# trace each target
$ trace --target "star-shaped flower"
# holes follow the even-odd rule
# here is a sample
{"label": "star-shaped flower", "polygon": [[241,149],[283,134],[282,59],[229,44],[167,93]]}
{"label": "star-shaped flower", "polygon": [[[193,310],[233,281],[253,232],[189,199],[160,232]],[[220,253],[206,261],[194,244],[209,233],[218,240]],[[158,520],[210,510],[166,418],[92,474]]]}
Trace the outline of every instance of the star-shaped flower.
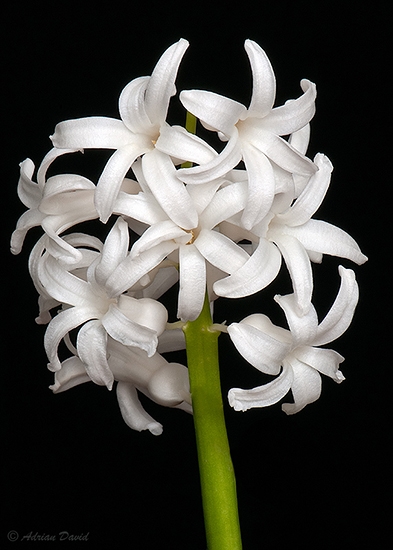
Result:
{"label": "star-shaped flower", "polygon": [[341,285],[334,303],[322,322],[318,324],[317,314],[313,306],[306,315],[299,315],[294,295],[276,296],[276,300],[284,310],[290,330],[275,326],[265,315],[255,314],[229,326],[228,331],[231,339],[242,356],[261,372],[271,375],[278,375],[274,380],[264,385],[251,389],[232,388],[228,394],[229,403],[237,410],[244,411],[254,407],[265,407],[278,402],[291,390],[295,403],[284,403],[281,408],[288,414],[293,414],[319,398],[321,391],[321,373],[340,383],[344,378],[338,366],[345,359],[333,350],[319,347],[336,339],[343,334],[351,322],[357,303],[359,294],[354,272],[340,266]]}
{"label": "star-shaped flower", "polygon": [[314,114],[316,92],[315,85],[307,80],[301,80],[301,86],[304,94],[296,100],[288,101],[285,105],[273,108],[275,97],[275,78],[269,59],[259,45],[250,40],[246,40],[245,47],[250,61],[253,77],[253,89],[251,101],[248,109],[242,104],[215,93],[198,90],[181,91],[180,98],[185,108],[196,116],[208,129],[217,131],[222,139],[230,141],[219,156],[206,164],[179,170],[178,175],[185,183],[201,183],[213,178],[222,176],[243,160],[248,173],[248,201],[242,217],[244,228],[249,229],[261,220],[269,212],[275,193],[274,165],[290,173],[309,176],[317,170],[316,165],[282,137],[298,131],[307,125]]}
{"label": "star-shaped flower", "polygon": [[[70,331],[79,327],[76,344],[76,352],[83,363],[89,376],[94,382],[111,388],[114,380],[113,374],[108,365],[107,352],[108,335],[117,341],[127,346],[135,346],[144,350],[150,358],[155,352],[158,342],[158,337],[165,329],[167,321],[167,309],[159,302],[150,298],[137,298],[124,294],[109,296],[106,287],[106,281],[112,272],[128,253],[129,234],[127,223],[119,217],[106,239],[101,252],[84,248],[78,248],[83,259],[72,267],[72,273],[69,266],[60,263],[46,251],[36,259],[35,275],[46,294],[64,307],[50,322],[45,333],[44,345],[50,362],[48,367],[55,372],[61,367],[57,352],[58,346],[61,340],[68,337]],[[87,240],[84,244],[91,247],[93,241]],[[77,236],[73,238],[82,242],[84,237]]]}
{"label": "star-shaped flower", "polygon": [[[166,50],[155,67],[151,76],[135,78],[123,90],[119,99],[120,120],[106,117],[89,117],[64,121],[56,126],[54,134],[51,138],[56,150],[68,149],[75,150],[89,148],[116,149],[104,168],[97,184],[95,203],[101,221],[106,222],[113,211],[114,205],[122,183],[127,173],[137,158],[143,156],[142,166],[148,186],[165,212],[169,201],[175,210],[177,222],[186,229],[191,229],[196,223],[197,215],[184,186],[175,175],[167,170],[167,156],[162,154],[156,146],[161,133],[167,126],[166,119],[170,98],[176,92],[174,84],[180,62],[188,46],[188,41],[181,39]],[[159,172],[159,178],[150,176]],[[188,143],[187,136],[181,136]]]}

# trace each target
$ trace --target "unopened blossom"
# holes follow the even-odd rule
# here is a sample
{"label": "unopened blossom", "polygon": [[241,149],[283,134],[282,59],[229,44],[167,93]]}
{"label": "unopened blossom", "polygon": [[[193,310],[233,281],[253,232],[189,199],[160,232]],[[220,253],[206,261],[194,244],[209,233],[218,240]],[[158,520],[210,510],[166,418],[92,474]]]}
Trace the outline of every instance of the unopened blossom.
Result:
{"label": "unopened blossom", "polygon": [[[116,392],[122,416],[128,426],[137,431],[148,430],[155,435],[160,435],[163,429],[162,425],[151,417],[142,406],[137,393],[142,392],[154,402],[164,406],[176,408],[192,413],[191,401],[187,367],[178,363],[168,363],[160,354],[156,353],[149,357],[146,352],[136,347],[125,346],[108,336],[107,348],[108,358],[107,363],[114,379],[117,383]],[[61,363],[61,367],[55,374],[54,384],[50,388],[57,394],[63,392],[76,386],[91,381],[85,365],[78,356],[72,356]]]}
{"label": "unopened blossom", "polygon": [[284,403],[281,408],[288,414],[293,414],[319,398],[321,391],[321,374],[327,375],[338,383],[345,379],[338,367],[344,358],[336,351],[319,347],[339,338],[347,329],[352,319],[358,300],[359,294],[354,272],[339,266],[341,281],[339,292],[331,308],[319,325],[316,311],[313,306],[306,315],[299,315],[294,295],[276,296],[276,300],[283,310],[287,319],[289,330],[276,326],[264,314],[255,314],[245,318],[239,323],[233,323],[228,328],[229,335],[239,352],[246,360],[263,373],[277,376],[271,382],[252,389],[232,388],[228,394],[229,403],[237,410],[245,411],[251,408],[268,406],[278,402],[291,390],[295,403]]}
{"label": "unopened blossom", "polygon": [[166,119],[170,98],[175,92],[175,80],[180,62],[188,45],[187,40],[181,39],[166,50],[158,62],[151,76],[141,77],[132,80],[123,90],[119,99],[119,110],[121,119],[96,116],[64,121],[58,124],[51,139],[56,150],[96,148],[116,149],[107,163],[99,179],[95,196],[95,204],[101,220],[105,223],[111,214],[123,180],[137,158],[143,156],[143,167],[148,186],[165,212],[169,203],[176,212],[176,222],[187,230],[195,226],[197,215],[185,187],[172,172],[167,169],[169,157],[159,151],[156,145],[161,133],[167,126]]}
{"label": "unopened blossom", "polygon": [[45,333],[44,345],[49,359],[49,369],[56,371],[61,367],[57,352],[59,343],[74,329],[80,326],[77,337],[76,349],[79,357],[85,365],[88,375],[94,382],[111,388],[114,380],[113,374],[108,365],[107,356],[107,345],[108,335],[123,345],[141,347],[150,357],[155,353],[158,342],[158,336],[164,332],[167,320],[167,309],[158,301],[148,298],[138,299],[128,295],[109,296],[105,286],[107,278],[128,253],[129,236],[127,223],[119,217],[105,241],[101,253],[79,248],[83,260],[72,268],[77,271],[73,274],[68,266],[61,264],[46,251],[38,260],[36,269],[37,277],[47,295],[65,306],[50,322]]}
{"label": "unopened blossom", "polygon": [[242,222],[245,228],[249,229],[269,212],[275,193],[275,184],[274,169],[275,165],[292,174],[311,176],[316,170],[316,166],[303,154],[282,137],[298,131],[307,125],[315,112],[316,89],[314,84],[307,80],[301,80],[301,87],[304,93],[298,99],[289,101],[283,106],[273,108],[275,97],[275,77],[269,59],[259,45],[250,40],[246,40],[245,47],[249,58],[253,76],[253,88],[251,101],[248,110],[243,104],[212,92],[197,90],[181,91],[180,98],[185,108],[196,116],[208,129],[217,131],[220,137],[228,142],[221,154],[207,164],[180,170],[178,176],[186,183],[201,183],[223,175],[243,160],[247,169],[249,191],[247,204],[242,217]]}

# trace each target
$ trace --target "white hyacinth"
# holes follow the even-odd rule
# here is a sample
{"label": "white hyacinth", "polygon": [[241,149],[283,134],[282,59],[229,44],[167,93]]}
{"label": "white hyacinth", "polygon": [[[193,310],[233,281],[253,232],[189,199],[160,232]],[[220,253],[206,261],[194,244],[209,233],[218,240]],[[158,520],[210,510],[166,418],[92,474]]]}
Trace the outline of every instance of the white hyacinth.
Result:
{"label": "white hyacinth", "polygon": [[[262,312],[253,314],[227,328],[221,326],[242,356],[262,372],[276,377],[268,384],[252,389],[230,389],[229,402],[237,411],[278,403],[291,389],[295,403],[282,405],[286,413],[293,414],[320,396],[322,372],[340,383],[344,378],[338,367],[344,358],[335,351],[319,347],[339,337],[349,326],[359,297],[354,271],[340,267],[341,285],[336,301],[320,324],[312,302],[313,282],[311,263],[321,263],[324,253],[361,264],[367,260],[352,237],[332,224],[313,218],[329,187],[332,165],[326,156],[319,153],[312,160],[306,156],[311,118],[315,113],[316,84],[302,79],[300,97],[275,108],[275,76],[265,52],[252,40],[244,42],[254,79],[250,107],[209,91],[191,90],[180,92],[180,103],[206,127],[227,142],[220,152],[182,126],[172,126],[166,121],[170,98],[176,94],[175,78],[189,43],[183,38],[166,50],[151,74],[132,80],[119,95],[119,119],[95,116],[59,122],[52,137],[53,146],[40,165],[34,182],[34,164],[29,158],[21,163],[18,195],[28,209],[20,218],[11,240],[12,253],[20,253],[26,233],[32,227],[41,226],[44,233],[31,253],[29,269],[39,296],[39,323],[48,323],[44,343],[55,382],[51,388],[56,394],[88,380],[111,389],[116,381],[120,410],[129,427],[158,435],[163,429],[142,407],[137,392],[142,392],[159,404],[192,412],[187,367],[166,360],[162,354],[185,346],[178,326],[197,319],[203,307],[206,288],[211,306],[218,297],[236,298],[253,295],[275,280],[284,260],[292,281],[293,294],[275,298],[287,317],[289,330],[274,325]],[[48,168],[55,170],[57,157],[91,148],[114,150],[96,183],[78,174],[58,174],[47,177]],[[178,282],[177,324],[168,323],[168,313],[160,298]],[[85,221],[110,225],[104,240],[80,231]],[[57,349],[63,339],[70,355],[61,361]]]}

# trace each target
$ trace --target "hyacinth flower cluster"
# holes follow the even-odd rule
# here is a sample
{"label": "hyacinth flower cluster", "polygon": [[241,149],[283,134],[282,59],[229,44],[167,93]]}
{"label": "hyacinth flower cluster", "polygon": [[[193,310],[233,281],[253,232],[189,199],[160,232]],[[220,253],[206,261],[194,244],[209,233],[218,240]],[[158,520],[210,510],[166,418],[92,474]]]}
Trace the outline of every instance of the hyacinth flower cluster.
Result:
{"label": "hyacinth flower cluster", "polygon": [[[17,194],[28,209],[20,218],[11,240],[12,253],[20,253],[27,230],[39,225],[44,232],[30,254],[29,271],[39,295],[39,323],[47,324],[44,345],[55,380],[51,388],[56,394],[88,381],[116,390],[122,417],[131,428],[161,434],[162,426],[140,405],[139,391],[159,404],[192,413],[196,394],[190,384],[191,375],[186,365],[166,361],[165,352],[187,348],[187,329],[204,316],[211,320],[216,299],[248,297],[271,285],[282,268],[288,270],[292,284],[292,294],[274,297],[287,318],[287,327],[275,326],[263,312],[252,312],[248,317],[228,326],[211,323],[208,329],[211,333],[225,332],[241,356],[272,381],[255,388],[231,388],[228,397],[230,405],[239,411],[276,404],[290,393],[292,399],[281,406],[287,414],[295,413],[320,397],[322,374],[340,383],[344,378],[339,368],[343,358],[338,352],[322,347],[338,338],[350,325],[358,300],[358,288],[353,270],[339,266],[340,289],[327,315],[320,322],[313,303],[313,264],[321,263],[324,253],[361,264],[368,260],[352,237],[339,228],[313,217],[323,200],[330,184],[332,163],[320,152],[311,160],[307,155],[311,120],[315,112],[316,84],[302,79],[299,96],[275,108],[275,76],[268,57],[259,45],[249,39],[244,42],[253,77],[252,97],[249,106],[209,91],[187,90],[177,95],[190,122],[184,127],[166,122],[171,98],[176,95],[175,79],[188,44],[183,38],[163,52],[151,75],[133,79],[121,92],[119,100],[119,119],[95,116],[59,122],[51,138],[53,146],[36,170],[30,158],[22,162]],[[107,149],[112,152],[96,182],[74,173],[56,173],[56,160],[63,155],[79,154],[88,149]],[[177,321],[168,323],[168,312],[161,299],[174,285],[178,285]],[[79,231],[85,222],[95,220],[107,228],[105,239]],[[197,135],[191,124],[196,121],[219,140],[216,148]],[[69,356],[60,360],[59,343],[64,342]],[[206,361],[203,349],[193,351]]]}

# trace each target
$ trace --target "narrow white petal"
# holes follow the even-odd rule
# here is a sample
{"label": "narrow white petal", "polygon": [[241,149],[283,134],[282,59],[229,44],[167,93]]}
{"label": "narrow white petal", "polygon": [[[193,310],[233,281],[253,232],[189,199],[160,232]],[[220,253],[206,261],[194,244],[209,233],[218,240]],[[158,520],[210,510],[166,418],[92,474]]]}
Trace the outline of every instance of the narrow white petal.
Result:
{"label": "narrow white petal", "polygon": [[93,382],[99,385],[104,385],[110,390],[112,389],[114,378],[113,374],[109,367],[107,359],[107,333],[99,320],[93,320],[84,324],[79,330],[77,340],[77,346],[78,354],[80,358],[86,366],[86,371]]}
{"label": "narrow white petal", "polygon": [[199,137],[190,133],[180,126],[170,126],[166,125],[161,127],[159,137],[156,143],[156,148],[166,154],[181,160],[193,162],[197,164],[205,164],[213,160],[217,156],[217,152],[203,140]]}
{"label": "narrow white petal", "polygon": [[310,176],[317,171],[316,165],[309,159],[298,151],[289,143],[281,137],[265,129],[262,122],[254,118],[252,122],[245,121],[245,127],[241,129],[242,139],[249,142],[262,152],[277,165],[283,169],[293,174],[298,174],[306,176]]}
{"label": "narrow white petal", "polygon": [[187,243],[191,238],[191,234],[185,231],[170,219],[157,223],[148,228],[137,241],[133,244],[130,254],[132,258],[135,258],[144,252],[166,241],[174,241]]}
{"label": "narrow white petal", "polygon": [[228,219],[243,209],[246,203],[247,197],[247,182],[238,182],[224,187],[216,192],[200,216],[200,225],[207,229],[212,229],[222,222]]}
{"label": "narrow white petal", "polygon": [[44,346],[50,363],[48,365],[49,370],[55,371],[60,369],[61,365],[57,355],[57,351],[59,343],[66,335],[71,330],[77,327],[88,320],[93,319],[97,317],[97,310],[94,308],[84,307],[74,308],[67,309],[57,314],[50,322],[45,333],[44,340]]}
{"label": "narrow white petal", "polygon": [[228,333],[232,341],[239,352],[249,363],[262,372],[268,374],[275,375],[280,372],[282,361],[289,351],[291,346],[290,342],[284,342],[265,332],[247,323],[242,322],[240,323],[233,323],[228,326]]}
{"label": "narrow white petal", "polygon": [[177,242],[164,242],[150,249],[145,251],[138,256],[134,258],[129,255],[121,263],[106,281],[106,288],[110,296],[115,297],[129,289],[139,281],[144,276],[158,265],[174,250],[179,247]]}
{"label": "narrow white petal", "polygon": [[311,345],[323,345],[333,341],[342,335],[348,328],[352,320],[359,296],[359,291],[354,272],[350,269],[346,269],[339,265],[339,271],[341,278],[341,283],[339,291],[335,300],[329,311],[319,326],[316,334]]}
{"label": "narrow white petal", "polygon": [[71,357],[62,362],[61,369],[56,372],[54,384],[48,387],[56,394],[63,392],[76,386],[91,381],[91,380],[86,371],[84,363],[77,357]]}
{"label": "narrow white petal", "polygon": [[198,317],[202,309],[204,301],[206,289],[206,266],[205,259],[193,244],[179,246],[179,292],[177,317],[183,321],[193,321]]}
{"label": "narrow white petal", "polygon": [[250,257],[243,249],[226,236],[216,231],[211,231],[204,229],[202,229],[194,243],[202,255],[211,263],[218,268],[227,273],[231,273],[236,271],[247,262]]}
{"label": "narrow white petal", "polygon": [[219,296],[231,298],[237,298],[247,296],[255,293],[269,285],[275,278],[280,270],[281,262],[281,254],[275,245],[264,239],[260,239],[260,242],[257,248],[245,264],[229,276],[214,283],[213,288],[214,292]]}
{"label": "narrow white petal", "polygon": [[283,367],[282,373],[276,378],[273,381],[261,386],[248,390],[236,388],[229,389],[228,396],[229,404],[237,411],[246,411],[251,408],[271,406],[281,400],[288,392],[291,388],[293,377],[293,370],[289,367]]}
{"label": "narrow white petal", "polygon": [[288,233],[297,238],[304,246],[308,250],[315,252],[349,259],[360,265],[367,261],[367,258],[361,251],[355,240],[347,233],[341,229],[324,221],[311,219],[303,225],[288,228]]}
{"label": "narrow white petal", "polygon": [[20,175],[17,189],[18,197],[25,206],[29,208],[37,208],[41,202],[42,192],[38,184],[32,181],[35,166],[31,159],[27,158],[20,165]]}
{"label": "narrow white petal", "polygon": [[295,238],[289,235],[283,234],[277,234],[272,239],[278,247],[284,259],[291,277],[295,298],[299,309],[301,313],[307,313],[311,305],[311,300],[313,289],[313,276],[309,257],[303,245]]}
{"label": "narrow white petal", "polygon": [[114,205],[124,179],[128,171],[136,158],[150,149],[153,145],[143,135],[140,139],[128,144],[118,149],[111,157],[108,161],[98,181],[95,198],[95,202],[96,208],[102,222],[105,223],[113,212]]}
{"label": "narrow white petal", "polygon": [[115,201],[113,208],[114,213],[132,218],[147,225],[151,225],[166,220],[167,216],[157,202],[152,194],[143,192],[133,195],[120,191]]}
{"label": "narrow white petal", "polygon": [[135,387],[129,383],[123,382],[118,382],[116,390],[119,405],[122,416],[127,425],[131,428],[138,431],[149,430],[154,435],[160,435],[163,430],[162,425],[155,421],[143,408],[139,400]]}
{"label": "narrow white petal", "polygon": [[318,209],[324,198],[330,183],[330,175],[333,169],[331,162],[325,155],[317,154],[314,161],[318,167],[318,171],[311,177],[308,184],[292,206],[286,212],[277,215],[277,220],[282,223],[292,226],[297,226],[306,223]]}
{"label": "narrow white petal", "polygon": [[297,413],[307,405],[315,401],[320,397],[321,391],[321,377],[318,371],[303,363],[294,358],[292,358],[290,362],[294,376],[291,388],[292,394],[294,399],[294,403],[286,403],[282,405],[282,410],[289,415]]}
{"label": "narrow white petal", "polygon": [[156,130],[156,125],[149,118],[146,111],[145,100],[146,89],[150,79],[150,77],[140,77],[131,81],[122,91],[119,98],[119,110],[121,118],[128,129],[134,133],[145,133],[149,134]]}
{"label": "narrow white petal", "polygon": [[45,215],[36,209],[32,209],[34,210],[29,210],[23,213],[18,220],[16,227],[11,236],[11,240],[10,245],[11,253],[15,255],[19,254],[23,246],[24,240],[27,233],[31,228],[39,226],[45,218]]}
{"label": "narrow white petal", "polygon": [[99,285],[104,286],[107,279],[114,270],[125,258],[128,252],[129,236],[128,225],[123,219],[119,217],[109,233],[105,241],[100,258],[100,260],[95,269],[95,279]]}
{"label": "narrow white petal", "polygon": [[169,47],[162,55],[156,65],[148,82],[145,97],[145,106],[147,114],[152,122],[161,124],[165,121],[170,98],[175,92],[175,81],[179,66],[183,56],[189,45],[188,40],[181,39]]}
{"label": "narrow white petal", "polygon": [[302,362],[317,370],[321,373],[328,376],[340,384],[344,379],[344,377],[339,369],[339,365],[344,361],[344,357],[335,351],[330,349],[324,349],[308,346],[299,346],[294,353],[297,359]]}
{"label": "narrow white petal", "polygon": [[143,173],[151,191],[162,208],[174,223],[185,229],[191,229],[197,226],[198,222],[198,216],[195,208],[185,186],[178,178],[176,169],[169,156],[156,149],[145,155],[142,160]]}
{"label": "narrow white petal", "polygon": [[76,152],[83,152],[83,148],[63,148],[59,149],[54,147],[46,154],[41,163],[38,169],[37,174],[37,181],[40,189],[44,190],[46,183],[46,174],[49,167],[57,158],[63,155]]}
{"label": "narrow white petal", "polygon": [[188,168],[182,168],[178,170],[176,174],[180,180],[188,184],[198,184],[205,183],[224,176],[234,168],[242,160],[242,154],[237,131],[235,127],[232,136],[223,150],[215,159],[205,164]]}
{"label": "narrow white petal", "polygon": [[131,296],[121,295],[118,301],[118,307],[121,312],[134,322],[155,332],[159,336],[164,332],[168,319],[168,314],[165,306],[156,300],[146,297],[137,299]]}
{"label": "narrow white petal", "polygon": [[311,344],[312,343],[316,333],[318,324],[317,312],[311,303],[307,312],[301,311],[298,306],[296,298],[294,294],[290,294],[284,296],[276,295],[274,298],[283,310],[286,316],[293,340],[295,345]]}
{"label": "narrow white petal", "polygon": [[248,230],[250,230],[267,215],[271,208],[275,193],[275,179],[272,165],[264,153],[257,149],[251,144],[245,142],[243,146],[243,158],[248,174],[248,200],[241,219],[243,226]]}
{"label": "narrow white petal", "polygon": [[209,91],[193,90],[188,90],[180,92],[180,99],[184,107],[190,112],[196,116],[199,120],[210,128],[222,133],[229,138],[233,133],[234,128],[237,122],[246,114],[247,110],[244,105],[238,102],[221,95]]}
{"label": "narrow white petal", "polygon": [[158,342],[157,337],[157,333],[153,330],[138,323],[130,319],[113,303],[109,308],[108,312],[102,317],[101,321],[103,326],[107,332],[112,338],[126,346],[135,346],[145,350],[149,357],[155,353]]}
{"label": "narrow white petal", "polygon": [[304,94],[297,99],[288,101],[284,105],[274,109],[264,118],[263,122],[264,128],[278,135],[288,135],[304,127],[311,120],[315,113],[316,85],[305,79],[301,81],[301,86]]}
{"label": "narrow white petal", "polygon": [[68,271],[54,258],[47,254],[42,256],[37,266],[38,275],[40,282],[51,297],[62,303],[74,306],[88,306],[95,303],[97,298],[88,283],[80,278],[72,274]]}
{"label": "narrow white petal", "polygon": [[85,117],[87,118],[73,119],[61,122],[56,125],[54,134],[50,136],[53,144],[56,148],[61,149],[108,148],[111,149],[118,149],[128,144],[133,141],[133,135],[124,124],[121,120],[104,117]]}
{"label": "narrow white petal", "polygon": [[275,76],[270,62],[264,50],[255,42],[251,40],[245,40],[245,48],[251,65],[253,80],[253,89],[252,96],[248,111],[248,116],[257,117],[264,117],[269,113],[273,106],[275,100],[276,86]]}
{"label": "narrow white petal", "polygon": [[304,155],[306,154],[308,148],[310,137],[310,124],[306,124],[304,127],[292,133],[289,138],[289,142],[292,147]]}

